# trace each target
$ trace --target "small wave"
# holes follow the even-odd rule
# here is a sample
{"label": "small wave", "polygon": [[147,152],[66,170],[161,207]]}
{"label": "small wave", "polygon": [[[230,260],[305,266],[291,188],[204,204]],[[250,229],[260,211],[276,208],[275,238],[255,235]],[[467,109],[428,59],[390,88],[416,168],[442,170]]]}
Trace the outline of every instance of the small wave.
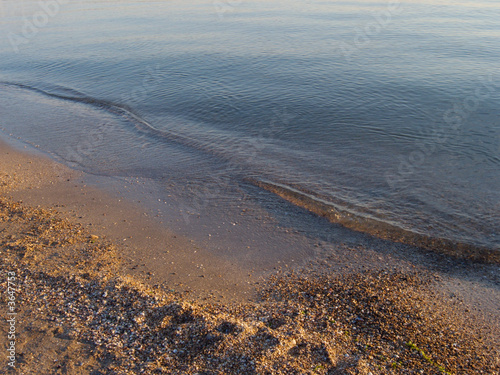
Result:
{"label": "small wave", "polygon": [[247,181],[259,187],[275,194],[295,205],[327,219],[333,223],[339,224],[349,229],[359,232],[366,233],[379,238],[414,246],[460,259],[467,259],[483,263],[500,264],[500,253],[495,250],[458,242],[443,238],[436,238],[404,229],[392,223],[377,220],[366,215],[361,214],[337,204],[315,196],[284,184],[251,178],[246,178]]}
{"label": "small wave", "polygon": [[[128,126],[131,130],[155,140],[171,142],[218,157],[233,164],[232,173],[242,176],[257,176],[249,181],[255,185],[278,195],[298,206],[302,207],[333,222],[354,230],[397,242],[404,243],[462,258],[466,258],[491,263],[500,263],[500,252],[490,249],[429,236],[398,227],[397,223],[389,222],[342,202],[336,203],[318,197],[315,193],[262,179],[264,175],[270,175],[269,179],[275,179],[277,175],[290,177],[293,173],[288,173],[282,164],[274,162],[273,169],[270,173],[268,156],[259,154],[269,144],[257,143],[266,141],[250,136],[244,136],[235,132],[217,130],[208,124],[197,123],[173,116],[166,120],[161,129],[154,126],[125,105],[91,97],[70,88],[58,87],[51,89],[45,89],[20,83],[0,82],[0,86],[29,91],[52,98],[90,106],[95,109],[109,113],[123,120],[123,126]],[[274,153],[280,153],[279,145],[274,143],[272,149]],[[142,164],[136,168],[144,167]],[[283,155],[287,155],[283,149]]]}
{"label": "small wave", "polygon": [[6,82],[0,82],[0,85],[18,88],[38,93],[52,98],[79,103],[85,104],[102,109],[125,118],[135,125],[136,130],[164,138],[170,138],[168,140],[184,142],[187,140],[184,136],[179,139],[179,135],[173,134],[168,134],[157,129],[138,115],[133,112],[132,109],[126,106],[109,101],[90,97],[78,91],[69,88],[59,87],[57,89],[63,92],[71,93],[73,95],[67,95],[59,93],[50,92],[36,87],[18,83]]}
{"label": "small wave", "polygon": [[25,84],[0,81],[0,85],[31,91],[45,96],[61,100],[88,105],[113,114],[125,120],[127,124],[132,124],[134,130],[155,140],[161,141],[174,142],[183,146],[202,151],[229,161],[244,161],[246,156],[246,150],[256,149],[256,140],[250,136],[245,136],[227,131],[215,130],[208,125],[203,125],[173,116],[165,126],[164,130],[156,127],[136,113],[128,106],[110,101],[91,97],[73,89],[62,87],[56,87],[57,93]]}

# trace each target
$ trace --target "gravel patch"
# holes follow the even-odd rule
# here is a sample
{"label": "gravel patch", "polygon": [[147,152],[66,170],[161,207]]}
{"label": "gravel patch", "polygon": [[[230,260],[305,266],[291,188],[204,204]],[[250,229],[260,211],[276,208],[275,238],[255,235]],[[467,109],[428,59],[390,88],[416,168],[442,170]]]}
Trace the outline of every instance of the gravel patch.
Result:
{"label": "gravel patch", "polygon": [[[488,346],[476,332],[468,316],[457,312],[456,306],[433,292],[434,278],[423,274],[396,272],[363,272],[340,276],[308,272],[288,272],[275,274],[261,286],[258,303],[226,304],[192,302],[186,295],[148,286],[121,273],[119,248],[52,211],[34,208],[0,197],[0,288],[7,290],[7,271],[16,274],[16,369],[9,368],[4,360],[0,363],[2,373],[35,374],[377,374],[493,374],[500,372],[497,347]],[[7,323],[1,327],[0,342],[6,347]],[[5,317],[8,294],[2,293],[0,303]]]}

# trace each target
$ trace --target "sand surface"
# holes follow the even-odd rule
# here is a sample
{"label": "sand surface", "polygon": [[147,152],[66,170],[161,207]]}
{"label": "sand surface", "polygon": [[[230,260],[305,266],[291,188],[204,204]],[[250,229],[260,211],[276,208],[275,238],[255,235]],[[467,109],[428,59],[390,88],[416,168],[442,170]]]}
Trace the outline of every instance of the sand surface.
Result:
{"label": "sand surface", "polygon": [[[461,261],[367,236],[358,246],[333,243],[318,244],[317,252],[300,267],[281,269],[277,267],[273,273],[248,269],[214,255],[188,238],[180,236],[154,220],[141,207],[87,185],[86,176],[31,152],[21,152],[3,143],[0,147],[0,242],[2,276],[1,287],[7,292],[9,275],[15,275],[16,349],[16,369],[9,367],[6,350],[0,362],[4,372],[34,374],[148,373],[211,374],[317,373],[328,374],[434,374],[439,373],[490,374],[499,372],[500,290],[498,266]],[[5,319],[0,332],[1,347],[8,347],[9,324]],[[8,318],[9,294],[2,293],[2,315]]]}

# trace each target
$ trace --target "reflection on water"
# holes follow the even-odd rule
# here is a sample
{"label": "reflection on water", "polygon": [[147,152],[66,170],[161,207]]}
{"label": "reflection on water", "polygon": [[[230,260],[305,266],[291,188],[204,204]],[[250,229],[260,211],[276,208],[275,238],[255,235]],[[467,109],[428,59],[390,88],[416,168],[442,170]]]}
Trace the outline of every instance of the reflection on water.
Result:
{"label": "reflection on water", "polygon": [[[499,31],[500,4],[490,1],[469,2],[413,1],[390,3],[372,1],[322,2],[313,0],[220,2],[204,1],[127,1],[17,2],[3,0],[0,28],[0,93],[1,127],[7,132],[35,144],[74,167],[109,176],[140,176],[181,186],[190,183],[202,191],[217,178],[225,184],[252,179],[281,184],[337,205],[361,219],[373,220],[419,234],[498,249],[500,245],[500,129],[498,107],[500,84],[497,65],[500,56]],[[229,210],[232,199],[226,188],[210,196],[229,194],[224,198]],[[201,195],[181,193],[188,204]],[[208,213],[210,203],[198,205]]]}

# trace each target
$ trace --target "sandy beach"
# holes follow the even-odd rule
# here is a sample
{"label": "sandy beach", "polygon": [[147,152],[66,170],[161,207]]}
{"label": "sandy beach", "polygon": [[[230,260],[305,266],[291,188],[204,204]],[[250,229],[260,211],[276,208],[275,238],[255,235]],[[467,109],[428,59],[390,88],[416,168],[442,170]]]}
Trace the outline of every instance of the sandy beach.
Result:
{"label": "sandy beach", "polygon": [[84,174],[67,168],[31,151],[22,152],[2,142],[0,148],[0,192],[1,310],[0,342],[3,349],[0,367],[7,374],[400,374],[494,374],[500,371],[500,277],[498,265],[456,259],[384,240],[373,239],[356,248],[339,245],[334,252],[319,252],[294,268],[269,265],[265,271],[245,268],[240,264],[219,257],[158,223],[136,204],[88,185]]}

